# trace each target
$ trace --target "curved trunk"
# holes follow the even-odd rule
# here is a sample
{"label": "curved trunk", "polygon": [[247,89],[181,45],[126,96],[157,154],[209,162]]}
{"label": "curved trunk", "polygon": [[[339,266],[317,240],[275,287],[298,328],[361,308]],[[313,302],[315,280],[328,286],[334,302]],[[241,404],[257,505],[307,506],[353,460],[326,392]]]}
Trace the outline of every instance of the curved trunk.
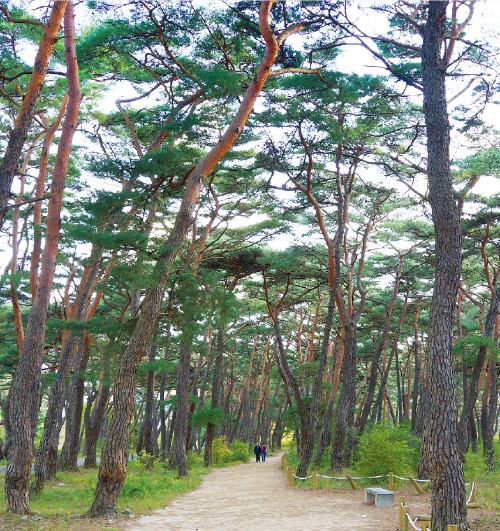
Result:
{"label": "curved trunk", "polygon": [[[134,377],[145,347],[149,342],[159,316],[164,292],[169,275],[170,264],[174,258],[191,225],[193,212],[205,179],[234,144],[240,135],[276,59],[279,49],[279,44],[269,25],[268,18],[274,1],[262,1],[259,16],[259,27],[266,43],[266,52],[232,122],[221,137],[219,141],[197,165],[188,177],[182,201],[172,229],[161,250],[155,271],[158,284],[147,289],[136,326],[122,356],[115,380],[114,411],[103,447],[101,457],[101,463],[95,498],[89,513],[94,517],[115,512],[116,501],[125,481],[128,452],[128,427],[132,416],[134,404]],[[300,31],[305,26],[297,25],[285,35]]]}

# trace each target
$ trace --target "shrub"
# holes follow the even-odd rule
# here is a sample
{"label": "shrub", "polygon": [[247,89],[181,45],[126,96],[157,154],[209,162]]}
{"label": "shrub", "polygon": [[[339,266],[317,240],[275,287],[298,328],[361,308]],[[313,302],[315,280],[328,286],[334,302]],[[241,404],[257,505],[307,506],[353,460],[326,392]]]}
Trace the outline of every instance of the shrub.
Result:
{"label": "shrub", "polygon": [[231,459],[232,453],[226,437],[219,437],[215,438],[212,444],[212,459],[215,464],[228,463]]}
{"label": "shrub", "polygon": [[355,471],[360,474],[368,476],[380,475],[384,475],[391,471],[398,475],[404,475],[411,474],[415,469],[418,462],[418,447],[408,431],[402,428],[394,428],[383,425],[378,425],[362,435],[360,439],[360,450],[358,458],[354,466]]}
{"label": "shrub", "polygon": [[154,469],[155,465],[155,462],[158,461],[158,457],[153,454],[146,453],[144,454],[140,453],[138,456],[138,460],[141,464],[145,470],[150,470]]}
{"label": "shrub", "polygon": [[236,441],[236,440],[232,442],[230,447],[232,454],[231,461],[241,461],[246,462],[249,460],[250,454],[248,444],[242,441]]}
{"label": "shrub", "polygon": [[487,468],[486,462],[482,452],[478,452],[474,453],[469,450],[465,457],[464,470],[464,474],[466,481],[470,481],[480,476],[486,472]]}

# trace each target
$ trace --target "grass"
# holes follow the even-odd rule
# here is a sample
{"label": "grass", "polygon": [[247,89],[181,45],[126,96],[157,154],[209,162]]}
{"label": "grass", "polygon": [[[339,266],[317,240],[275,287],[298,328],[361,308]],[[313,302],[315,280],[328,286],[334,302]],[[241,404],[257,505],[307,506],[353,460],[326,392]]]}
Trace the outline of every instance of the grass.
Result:
{"label": "grass", "polygon": [[[82,518],[91,506],[93,500],[97,478],[97,470],[82,469],[78,472],[58,472],[56,481],[47,482],[41,495],[30,500],[30,509],[33,514],[23,517],[7,514],[4,510],[0,515],[0,530],[35,529],[82,531],[99,531],[103,529],[110,531],[117,528],[109,520]],[[117,503],[117,521],[131,518],[129,511],[133,514],[146,514],[154,510],[165,506],[174,498],[197,487],[201,482],[203,477],[209,470],[203,464],[201,459],[190,457],[190,472],[188,477],[179,479],[176,472],[164,468],[161,463],[156,462],[153,469],[146,470],[140,462],[129,462],[126,481]],[[0,487],[3,492],[4,478],[0,477]]]}
{"label": "grass", "polygon": [[[474,522],[474,529],[482,529],[490,531],[494,529],[500,529],[500,440],[497,436],[495,443],[495,453],[496,459],[492,470],[488,469],[481,451],[475,454],[468,452],[464,466],[464,474],[466,483],[476,482],[477,488],[477,501],[480,505],[483,513],[480,519]],[[317,478],[318,489],[331,490],[352,489],[347,480],[337,480]],[[327,466],[327,458],[324,458],[322,467],[315,472],[320,475],[344,478],[348,475],[356,477],[368,475],[352,469],[345,470],[341,473],[332,472]],[[387,488],[388,484],[388,477],[378,480],[356,480],[355,484],[359,489],[372,485],[377,485]],[[287,449],[289,451],[288,458],[290,465],[294,470],[298,467],[299,461],[295,447],[291,446]],[[412,489],[411,483],[395,480],[394,485],[395,491]],[[313,480],[309,479],[304,482],[298,482],[296,487],[313,489]],[[470,485],[466,487],[468,498],[470,491]],[[413,471],[413,477],[417,477],[417,472]],[[308,472],[309,476],[313,472]]]}

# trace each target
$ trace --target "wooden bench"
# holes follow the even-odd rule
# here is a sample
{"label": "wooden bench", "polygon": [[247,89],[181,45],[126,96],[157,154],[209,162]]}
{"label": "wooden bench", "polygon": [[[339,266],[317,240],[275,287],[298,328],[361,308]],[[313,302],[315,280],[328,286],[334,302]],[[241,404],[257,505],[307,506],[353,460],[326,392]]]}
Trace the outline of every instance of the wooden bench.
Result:
{"label": "wooden bench", "polygon": [[374,503],[375,507],[384,508],[390,508],[394,507],[394,492],[383,488],[369,487],[371,488],[365,488],[365,502],[370,503]]}

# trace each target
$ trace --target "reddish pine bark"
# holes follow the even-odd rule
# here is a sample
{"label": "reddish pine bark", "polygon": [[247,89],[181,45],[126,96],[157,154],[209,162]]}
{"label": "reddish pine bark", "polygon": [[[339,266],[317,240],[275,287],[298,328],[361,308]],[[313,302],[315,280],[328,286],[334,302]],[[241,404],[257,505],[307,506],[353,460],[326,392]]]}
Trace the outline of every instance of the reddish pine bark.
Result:
{"label": "reddish pine bark", "polygon": [[37,415],[38,411],[40,376],[45,336],[45,324],[54,274],[60,231],[60,218],[62,199],[73,136],[76,129],[81,98],[74,40],[74,27],[72,3],[68,3],[65,14],[65,52],[69,92],[69,102],[53,172],[47,218],[45,245],[42,256],[39,285],[27,325],[23,347],[12,383],[10,398],[10,412],[12,431],[12,447],[5,477],[5,493],[7,504],[7,511],[16,514],[24,514],[29,512],[28,485],[32,455],[32,448]]}
{"label": "reddish pine bark", "polygon": [[205,179],[234,144],[242,131],[275,61],[281,44],[288,35],[300,31],[305,26],[295,25],[276,38],[269,25],[269,13],[276,0],[262,0],[259,16],[259,26],[266,45],[265,54],[232,122],[221,137],[219,141],[196,166],[188,178],[183,198],[171,232],[164,244],[156,268],[157,285],[151,287],[146,290],[137,324],[121,359],[114,381],[114,412],[103,444],[99,474],[95,497],[89,515],[98,516],[115,513],[116,501],[125,481],[128,452],[129,425],[132,417],[134,405],[134,379],[137,368],[156,326],[169,273],[170,263],[176,255],[179,245],[184,241],[192,222],[193,212]]}
{"label": "reddish pine bark", "polygon": [[6,151],[0,166],[0,230],[3,225],[7,210],[7,205],[13,180],[27,135],[35,114],[36,106],[45,78],[48,68],[49,60],[61,26],[61,22],[69,0],[58,0],[53,3],[51,14],[41,39],[38,51],[36,56],[32,75],[17,118],[10,135]]}

